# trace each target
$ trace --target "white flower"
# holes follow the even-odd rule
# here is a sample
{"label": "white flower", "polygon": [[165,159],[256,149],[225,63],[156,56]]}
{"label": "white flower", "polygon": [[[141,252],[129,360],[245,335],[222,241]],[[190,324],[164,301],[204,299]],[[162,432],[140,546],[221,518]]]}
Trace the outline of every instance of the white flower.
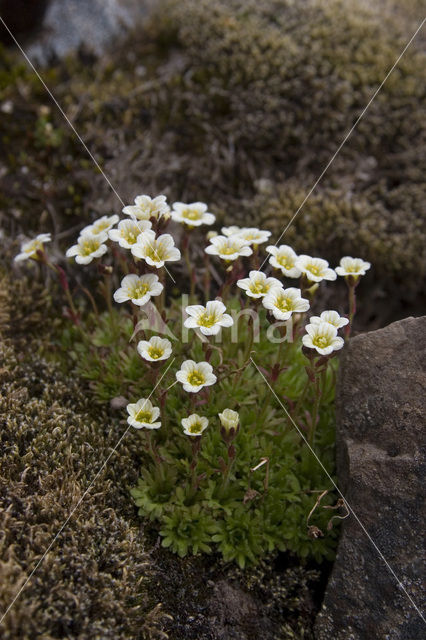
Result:
{"label": "white flower", "polygon": [[349,318],[341,317],[337,311],[331,310],[327,310],[322,312],[320,316],[313,316],[309,319],[311,324],[318,324],[324,322],[329,323],[337,329],[341,328],[349,323]]}
{"label": "white flower", "polygon": [[262,302],[264,307],[272,312],[273,316],[279,320],[288,320],[294,312],[300,313],[308,310],[310,305],[308,300],[301,297],[301,289],[291,287],[286,289],[280,288],[274,288],[264,297]]}
{"label": "white flower", "polygon": [[212,238],[217,236],[219,232],[212,230],[206,234],[207,239],[210,240]]}
{"label": "white flower", "polygon": [[201,305],[193,305],[186,307],[186,312],[190,317],[185,320],[184,326],[188,328],[199,328],[203,335],[217,335],[222,327],[229,327],[233,325],[233,320],[230,315],[225,313],[226,309],[225,305],[220,301],[208,301],[205,307]]}
{"label": "white flower", "polygon": [[218,414],[222,425],[228,432],[233,428],[236,432],[239,424],[239,414],[235,411],[228,408],[222,412]]}
{"label": "white flower", "polygon": [[159,281],[158,275],[152,274],[147,274],[140,276],[133,274],[125,276],[121,282],[121,287],[115,291],[113,298],[117,303],[121,303],[130,300],[137,306],[143,306],[149,301],[152,296],[158,296],[163,291],[163,286]]}
{"label": "white flower", "polygon": [[337,328],[327,322],[321,322],[314,324],[309,324],[305,327],[307,334],[302,337],[303,345],[309,348],[316,349],[317,352],[322,355],[328,355],[334,351],[342,348],[344,344],[344,339],[337,335]]}
{"label": "white flower", "polygon": [[207,427],[209,422],[207,418],[200,416],[197,414],[191,414],[190,416],[181,420],[181,423],[184,429],[184,434],[191,436],[200,436]]}
{"label": "white flower", "polygon": [[79,264],[89,264],[95,258],[100,257],[106,253],[108,247],[104,244],[106,240],[107,242],[108,236],[106,232],[102,232],[96,235],[86,234],[79,237],[76,245],[74,245],[67,250],[66,257],[75,257],[76,262]]}
{"label": "white flower", "polygon": [[157,268],[161,268],[168,261],[176,261],[180,259],[181,255],[179,250],[175,246],[173,237],[169,234],[163,234],[156,238],[154,231],[148,230],[139,236],[136,244],[131,247],[132,254],[136,257],[144,259],[146,263]]}
{"label": "white flower", "polygon": [[205,361],[197,363],[192,360],[187,360],[182,363],[181,368],[176,374],[176,379],[183,384],[183,388],[185,391],[195,393],[201,390],[204,386],[208,386],[212,385],[216,382],[217,378],[213,373],[213,369],[211,365]]}
{"label": "white flower", "polygon": [[332,281],[336,279],[336,274],[334,270],[330,268],[326,260],[319,258],[315,258],[305,255],[300,255],[296,261],[296,267],[303,273],[304,273],[309,280],[315,282],[321,282],[323,279]]}
{"label": "white flower", "polygon": [[174,221],[184,223],[192,227],[204,224],[210,225],[215,222],[215,216],[207,211],[207,204],[200,202],[196,202],[188,204],[180,202],[174,202],[171,216]]}
{"label": "white flower", "polygon": [[257,229],[259,228],[243,228],[235,234],[232,234],[233,237],[237,237],[242,239],[246,241],[250,245],[256,245],[261,244],[267,241],[271,235],[271,231],[261,230]]}
{"label": "white flower", "polygon": [[248,246],[247,242],[235,236],[228,237],[221,235],[219,235],[210,239],[210,245],[205,250],[206,253],[213,255],[217,255],[224,260],[229,261],[237,260],[240,256],[248,256],[252,254],[252,249]]}
{"label": "white flower", "polygon": [[246,291],[247,295],[254,298],[260,298],[266,295],[274,287],[282,287],[280,281],[275,278],[266,276],[266,274],[260,271],[253,270],[249,272],[249,277],[237,281],[237,286]]}
{"label": "white flower", "polygon": [[283,275],[292,278],[297,278],[301,275],[301,271],[296,266],[297,255],[291,247],[287,245],[274,246],[270,246],[266,247],[266,251],[272,255],[269,259],[269,264],[275,268],[281,271]]}
{"label": "white flower", "polygon": [[127,421],[129,425],[137,429],[145,428],[150,429],[157,429],[161,427],[161,421],[156,421],[160,414],[160,409],[153,406],[149,399],[142,398],[135,403],[127,404],[127,411],[129,414]]}
{"label": "white flower", "polygon": [[103,232],[107,232],[117,223],[119,219],[119,215],[113,215],[111,216],[104,216],[95,221],[94,223],[86,227],[82,230],[80,235],[98,235]]}
{"label": "white flower", "polygon": [[129,215],[132,219],[141,220],[148,220],[152,218],[158,219],[163,218],[168,219],[170,216],[170,208],[166,201],[166,196],[162,195],[156,197],[152,199],[150,196],[144,195],[135,197],[135,205],[125,206],[122,210],[124,214]]}
{"label": "white flower", "polygon": [[240,232],[242,229],[238,226],[234,225],[232,226],[227,227],[223,227],[222,226],[221,231],[224,236],[229,237],[233,236]]}
{"label": "white flower", "polygon": [[110,239],[118,243],[122,248],[129,249],[137,242],[137,240],[141,233],[151,229],[152,225],[149,220],[139,220],[127,219],[119,222],[117,229],[110,230],[108,234]]}
{"label": "white flower", "polygon": [[43,251],[43,244],[51,241],[51,233],[46,233],[37,235],[35,239],[25,242],[21,244],[21,252],[15,256],[14,261],[21,261],[26,260],[31,258],[37,260],[38,258],[37,251]]}
{"label": "white flower", "polygon": [[335,270],[338,276],[352,276],[357,277],[365,274],[367,270],[371,267],[371,264],[359,258],[353,258],[348,256],[344,256],[340,261],[340,265]]}
{"label": "white flower", "polygon": [[164,339],[157,336],[152,336],[149,341],[141,340],[137,346],[137,350],[141,357],[148,361],[154,362],[167,359],[172,354],[172,347],[171,343],[168,339]]}

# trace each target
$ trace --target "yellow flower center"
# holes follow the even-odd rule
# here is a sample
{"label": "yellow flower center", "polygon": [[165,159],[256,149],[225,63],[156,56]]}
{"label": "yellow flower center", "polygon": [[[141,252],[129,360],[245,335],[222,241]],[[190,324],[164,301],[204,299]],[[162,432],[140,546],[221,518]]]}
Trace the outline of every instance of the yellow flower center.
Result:
{"label": "yellow flower center", "polygon": [[182,217],[193,221],[199,220],[202,216],[203,215],[201,211],[194,209],[185,209],[182,214]]}
{"label": "yellow flower center", "polygon": [[195,434],[200,433],[202,430],[202,425],[200,422],[196,422],[192,424],[188,429],[189,432]]}
{"label": "yellow flower center", "polygon": [[280,297],[276,299],[275,305],[277,309],[283,312],[287,312],[292,310],[293,308],[292,300],[290,298]]}
{"label": "yellow flower center", "polygon": [[312,339],[312,343],[316,346],[320,348],[324,348],[330,345],[330,340],[326,336],[318,335],[320,336],[316,336]]}
{"label": "yellow flower center", "polygon": [[308,264],[306,267],[306,269],[314,275],[316,276],[320,276],[322,272],[322,268],[313,264]]}
{"label": "yellow flower center", "polygon": [[280,265],[286,269],[292,269],[294,266],[294,260],[293,260],[287,256],[277,256],[277,260]]}
{"label": "yellow flower center", "polygon": [[96,223],[95,224],[93,227],[93,231],[96,235],[97,234],[106,229],[110,226],[107,220],[105,221],[100,221]]}
{"label": "yellow flower center", "polygon": [[238,253],[238,249],[234,245],[230,243],[231,244],[224,244],[220,249],[220,253],[224,255],[231,255],[235,253]]}
{"label": "yellow flower center", "polygon": [[137,238],[139,234],[137,234],[132,230],[122,229],[120,234],[129,244],[133,244],[136,243]]}
{"label": "yellow flower center", "polygon": [[356,265],[350,265],[345,268],[345,271],[349,273],[358,273],[360,270],[360,266]]}
{"label": "yellow flower center", "polygon": [[154,262],[164,261],[167,257],[167,252],[164,247],[160,244],[155,245],[151,244],[147,246],[145,254],[146,254],[146,257],[150,257]]}
{"label": "yellow flower center", "polygon": [[34,254],[39,250],[43,250],[43,246],[41,242],[37,240],[34,240],[31,244],[31,245],[24,249],[24,252],[30,255]]}
{"label": "yellow flower center", "polygon": [[152,413],[149,411],[142,409],[135,415],[135,420],[139,422],[145,423],[149,423],[148,424],[152,422]]}
{"label": "yellow flower center", "polygon": [[148,350],[148,353],[150,357],[154,359],[158,359],[162,357],[164,354],[164,349],[158,348],[160,347],[155,347],[151,346]]}
{"label": "yellow flower center", "polygon": [[217,321],[216,314],[208,314],[207,312],[203,312],[198,318],[198,322],[200,326],[206,327],[208,328],[213,326],[216,322]]}
{"label": "yellow flower center", "polygon": [[250,287],[250,291],[253,293],[258,294],[266,294],[268,291],[270,287],[265,283],[261,281],[256,281],[251,283]]}
{"label": "yellow flower center", "polygon": [[149,290],[149,284],[145,283],[138,283],[132,288],[131,293],[132,298],[142,298]]}
{"label": "yellow flower center", "polygon": [[139,204],[138,207],[139,210],[143,216],[148,216],[148,218],[155,216],[156,211],[157,207],[153,202],[151,202],[147,203]]}
{"label": "yellow flower center", "polygon": [[94,239],[86,239],[82,241],[80,253],[83,256],[88,256],[92,254],[94,252],[100,247],[100,243],[98,240]]}
{"label": "yellow flower center", "polygon": [[192,385],[193,386],[197,386],[201,385],[205,383],[205,378],[201,372],[197,371],[193,371],[188,375],[187,379],[188,383]]}

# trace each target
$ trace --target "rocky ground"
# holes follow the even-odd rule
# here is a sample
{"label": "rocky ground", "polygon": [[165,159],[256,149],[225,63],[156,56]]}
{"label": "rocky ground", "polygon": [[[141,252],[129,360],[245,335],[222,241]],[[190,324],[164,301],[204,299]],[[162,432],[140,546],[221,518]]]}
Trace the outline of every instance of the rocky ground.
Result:
{"label": "rocky ground", "polygon": [[[219,218],[269,227],[278,237],[420,21],[421,5],[413,0],[403,15],[398,4],[385,1],[385,11],[339,2],[310,2],[296,7],[290,2],[180,2],[142,3],[116,0],[106,3],[52,1],[38,32],[27,40],[31,1],[19,0],[24,10],[8,14],[25,47],[40,66],[44,79],[127,205],[139,192],[164,193],[172,200],[207,200]],[[312,638],[314,619],[322,598],[329,567],[297,566],[289,555],[267,560],[259,569],[245,575],[211,561],[180,561],[158,550],[152,531],[141,529],[127,495],[137,472],[138,451],[129,439],[81,505],[3,624],[4,638],[98,638],[269,638]],[[11,274],[10,257],[2,268],[1,297],[2,452],[0,462],[3,533],[1,540],[2,609],[6,607],[98,470],[98,461],[107,457],[122,428],[113,411],[93,412],[85,384],[40,355],[55,334],[55,302],[40,288]],[[343,253],[360,255],[374,264],[363,284],[357,330],[374,329],[403,317],[424,313],[425,251],[424,57],[418,40],[410,50],[283,240],[299,252],[320,253],[335,264]],[[1,231],[8,245],[22,235],[51,230],[54,234],[53,253],[59,258],[82,226],[95,216],[121,210],[121,205],[47,95],[44,88],[12,48],[0,50]],[[399,520],[384,498],[387,473],[401,480],[391,497],[394,506],[416,487],[419,463],[412,434],[410,451],[399,448],[399,434],[389,450],[371,436],[393,410],[389,398],[399,397],[400,412],[388,423],[393,432],[416,424],[417,391],[407,388],[408,406],[400,396],[405,357],[392,352],[394,342],[412,350],[406,376],[412,380],[416,360],[414,319],[407,330],[397,325],[387,333],[355,338],[343,364],[340,445],[341,472],[355,503],[398,569],[407,575],[406,589],[417,599],[415,521],[406,536],[413,548],[409,561],[401,559],[396,541]],[[358,593],[367,612],[375,599],[374,578],[381,575],[380,590],[395,605],[393,638],[421,638],[413,610],[402,620],[403,599],[377,559],[353,530],[353,521],[346,526],[326,605],[315,630],[321,640],[350,627],[353,638],[382,638],[387,628],[376,625],[364,632],[366,619],[341,608],[358,601],[346,591],[363,562],[348,564],[348,558],[369,558],[369,584]],[[355,384],[360,402],[370,393],[369,375],[373,369],[376,393],[359,420],[351,393]],[[377,378],[383,362],[398,358],[391,384]],[[403,527],[418,515],[414,497]],[[365,477],[356,472],[360,455],[366,461]],[[344,288],[329,303],[340,307]],[[382,477],[380,487],[368,482],[377,473]],[[2,0],[0,14],[7,17],[7,1]],[[363,506],[363,491],[370,496],[369,508]],[[382,523],[390,517],[391,531]],[[366,358],[376,348],[377,358]],[[404,480],[408,468],[410,487]]]}

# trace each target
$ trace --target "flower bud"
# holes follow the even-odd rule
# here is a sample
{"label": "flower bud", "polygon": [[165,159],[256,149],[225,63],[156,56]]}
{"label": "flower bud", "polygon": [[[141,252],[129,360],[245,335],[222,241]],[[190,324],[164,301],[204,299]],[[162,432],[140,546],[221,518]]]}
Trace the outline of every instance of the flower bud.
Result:
{"label": "flower bud", "polygon": [[223,412],[218,414],[221,422],[221,434],[223,438],[226,442],[231,442],[238,432],[239,428],[239,413],[228,408],[223,411]]}
{"label": "flower bud", "polygon": [[239,414],[235,411],[228,408],[221,413],[219,413],[219,416],[222,426],[228,431],[233,428],[236,430],[239,424]]}

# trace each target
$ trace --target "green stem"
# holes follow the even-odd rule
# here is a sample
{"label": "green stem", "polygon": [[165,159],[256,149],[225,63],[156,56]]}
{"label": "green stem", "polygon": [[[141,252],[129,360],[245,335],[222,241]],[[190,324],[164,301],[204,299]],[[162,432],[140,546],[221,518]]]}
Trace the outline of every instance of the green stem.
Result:
{"label": "green stem", "polygon": [[282,360],[284,346],[283,346],[286,342],[285,336],[283,335],[284,333],[284,327],[280,327],[280,332],[282,340],[281,341],[278,348],[277,355],[276,364],[279,365],[281,364],[281,360]]}
{"label": "green stem", "polygon": [[297,415],[305,398],[306,394],[307,391],[310,386],[311,382],[308,376],[307,379],[301,394],[298,399],[295,406],[294,411],[294,417],[296,418]]}
{"label": "green stem", "polygon": [[309,444],[313,447],[318,418],[319,413],[319,409],[321,398],[323,394],[326,379],[327,361],[321,371],[322,372],[315,371],[315,392],[314,409],[312,417],[312,422],[310,431],[309,436]]}
{"label": "green stem", "polygon": [[227,451],[227,464],[225,472],[221,489],[222,493],[225,492],[228,485],[231,471],[236,458],[236,451],[234,445],[230,444]]}
{"label": "green stem", "polygon": [[149,429],[146,432],[147,447],[146,447],[148,452],[152,458],[155,464],[158,465],[161,463],[161,459],[158,453],[155,449],[152,440],[152,433]]}
{"label": "green stem", "polygon": [[192,451],[191,474],[191,485],[193,489],[197,490],[197,473],[196,473],[198,461],[199,454],[201,446],[201,436],[195,436],[192,445]]}

